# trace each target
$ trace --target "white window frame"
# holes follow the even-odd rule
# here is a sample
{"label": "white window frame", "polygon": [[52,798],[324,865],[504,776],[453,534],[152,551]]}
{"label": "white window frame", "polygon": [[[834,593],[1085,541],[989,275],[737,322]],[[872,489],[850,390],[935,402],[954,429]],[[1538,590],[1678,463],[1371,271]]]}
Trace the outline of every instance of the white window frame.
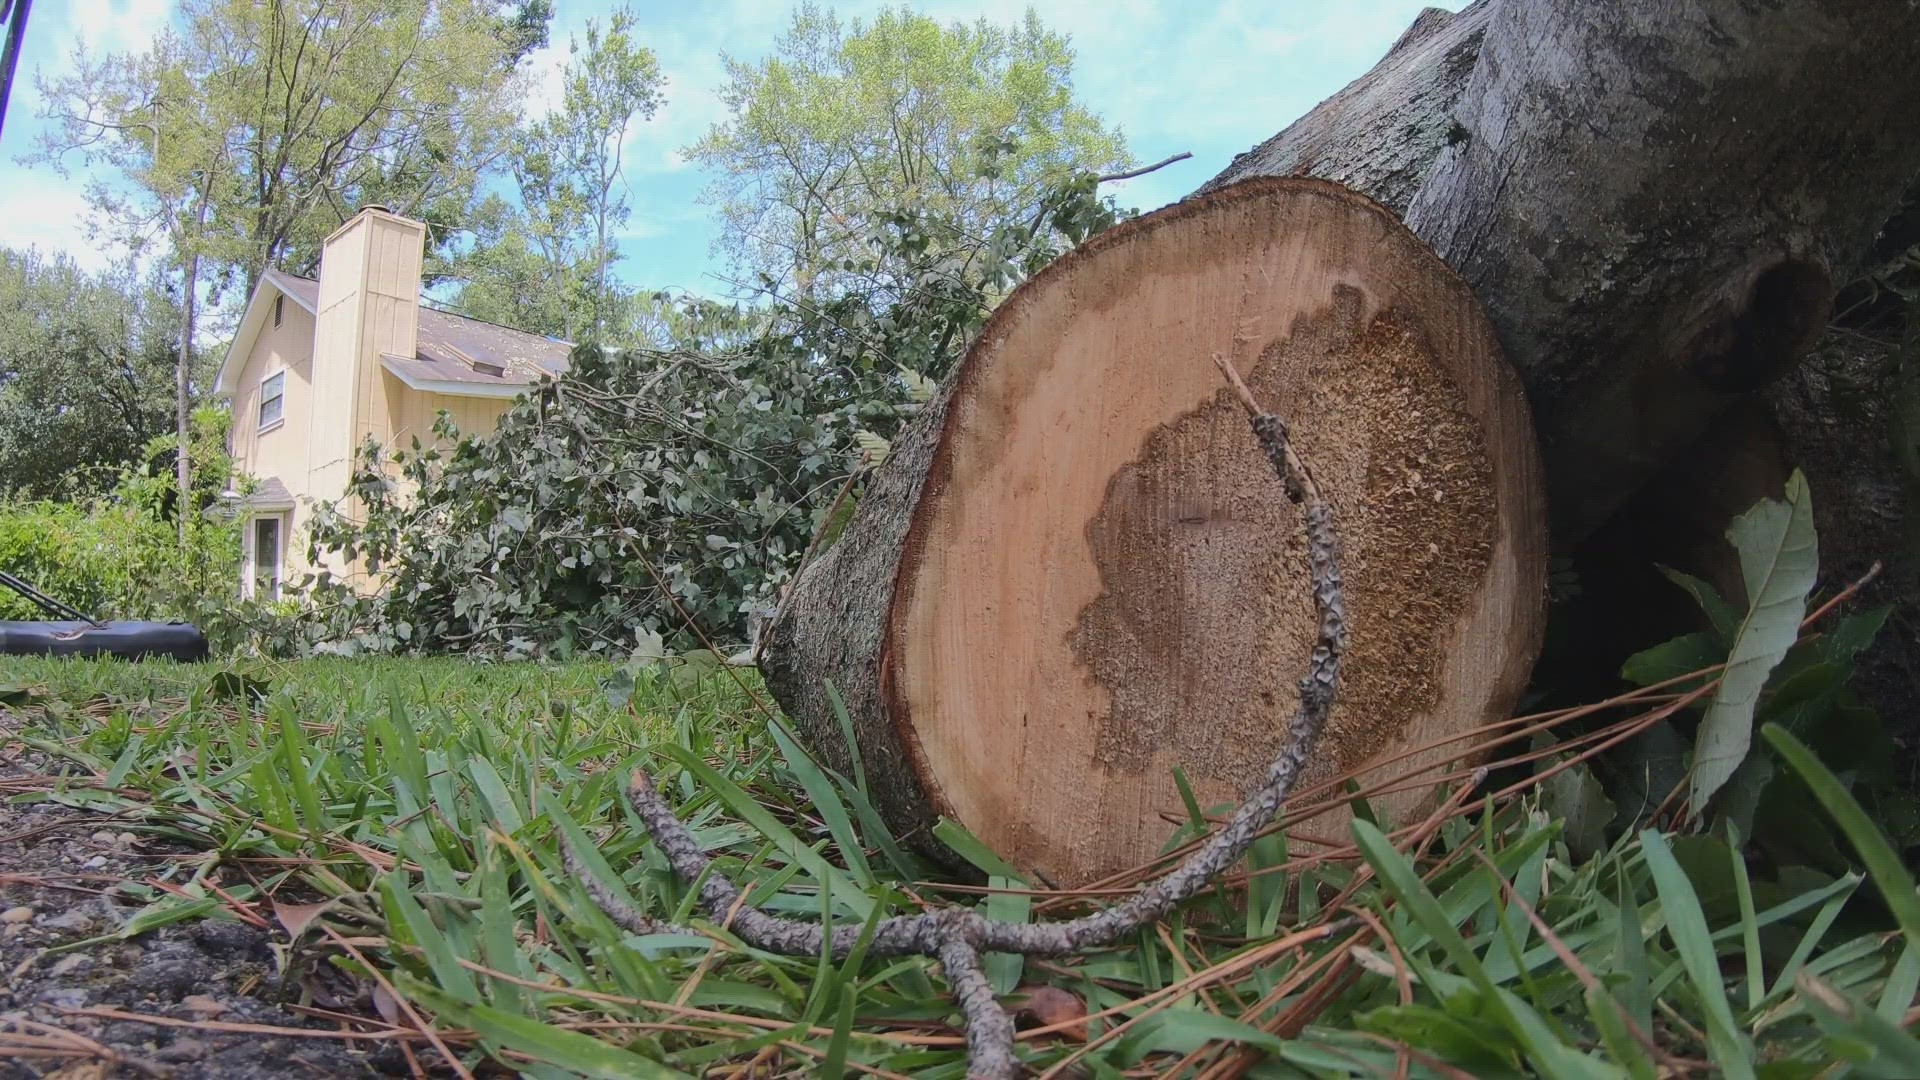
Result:
{"label": "white window frame", "polygon": [[[283,426],[285,419],[286,376],[288,371],[283,367],[267,374],[261,380],[259,386],[259,398],[256,404],[256,413],[257,433],[264,434]],[[271,421],[263,420],[266,405],[269,400],[276,400],[280,402],[278,414]],[[278,379],[278,393],[269,398],[267,387]]]}
{"label": "white window frame", "polygon": [[286,513],[263,513],[248,518],[243,536],[243,597],[256,598],[260,593],[259,527],[262,522],[274,522],[275,546],[273,569],[268,599],[279,600],[286,575],[287,538],[289,522]]}

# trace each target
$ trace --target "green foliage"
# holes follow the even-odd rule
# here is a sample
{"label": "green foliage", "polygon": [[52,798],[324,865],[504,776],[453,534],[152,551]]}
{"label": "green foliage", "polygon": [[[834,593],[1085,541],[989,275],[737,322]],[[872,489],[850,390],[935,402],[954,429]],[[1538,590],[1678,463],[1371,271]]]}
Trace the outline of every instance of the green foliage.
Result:
{"label": "green foliage", "polygon": [[1752,747],[1755,727],[1771,723],[1812,744],[1820,756],[1848,776],[1855,794],[1873,807],[1881,826],[1903,843],[1920,835],[1920,807],[1893,774],[1896,749],[1878,715],[1848,688],[1857,655],[1869,645],[1889,615],[1886,606],[1831,616],[1820,632],[1801,639],[1800,629],[1817,576],[1817,545],[1806,481],[1796,473],[1787,486],[1786,501],[1767,499],[1736,519],[1727,536],[1739,556],[1749,603],[1745,608],[1722,598],[1712,583],[1671,570],[1667,576],[1699,602],[1710,628],[1675,638],[1628,658],[1621,675],[1641,687],[1671,682],[1674,692],[1695,691],[1712,676],[1682,680],[1681,676],[1726,663],[1721,684],[1703,705],[1698,722],[1661,722],[1608,759],[1620,827],[1632,827],[1682,781],[1688,782],[1693,815],[1717,831],[1728,825],[1778,867],[1809,866],[1836,873],[1853,865],[1831,831],[1821,824],[1817,802],[1798,775],[1780,770],[1772,751]]}
{"label": "green foliage", "polygon": [[633,41],[635,19],[630,9],[618,8],[605,26],[589,20],[584,41],[574,40],[559,109],[522,127],[511,139],[508,166],[518,192],[517,206],[493,196],[481,212],[479,234],[471,250],[455,261],[456,274],[465,281],[452,305],[464,314],[567,340],[607,340],[607,327],[620,325],[621,289],[607,278],[608,268],[619,258],[615,234],[631,212],[620,181],[620,151],[634,121],[650,118],[660,103],[664,80],[653,52]]}
{"label": "green foliage", "polygon": [[796,8],[792,25],[769,57],[755,63],[729,59],[723,98],[731,115],[685,152],[720,177],[708,194],[723,215],[723,246],[741,267],[810,298],[896,281],[898,267],[859,268],[872,254],[864,234],[870,220],[894,207],[913,207],[957,225],[951,234],[928,240],[958,267],[989,251],[997,223],[1030,216],[1048,192],[1079,173],[1119,167],[1129,162],[1123,138],[1072,98],[1072,52],[1065,37],[1046,30],[1032,11],[1016,26],[948,24],[907,9],[884,9],[871,21],[842,26],[832,12],[808,3]]}
{"label": "green foliage", "polygon": [[[684,684],[644,672],[617,707],[599,690],[612,665],[325,659],[229,673],[264,696],[217,691],[203,666],[0,660],[21,742],[64,763],[64,774],[15,795],[122,814],[120,827],[205,846],[263,869],[256,879],[182,882],[180,896],[137,881],[113,889],[143,906],[123,933],[254,904],[292,931],[291,966],[329,963],[319,926],[355,936],[368,959],[476,1067],[488,1060],[534,1075],[700,1075],[755,1059],[777,1071],[813,1072],[834,1061],[910,1075],[962,1075],[962,1052],[939,966],[927,958],[786,958],[750,949],[693,915],[692,896],[622,804],[618,784],[631,768],[647,768],[723,871],[772,911],[849,920],[916,911],[931,901],[1058,918],[1060,898],[949,889],[887,856],[901,845],[868,810],[865,780],[820,768],[722,672]],[[1152,932],[1091,955],[996,968],[998,991],[1047,985],[1088,1007],[1091,1041],[1023,1040],[1019,1053],[1036,1073],[1068,1062],[1096,1077],[1173,1068],[1179,1055],[1258,1051],[1254,1076],[1392,1076],[1403,1050],[1407,1076],[1649,1077],[1702,1070],[1767,1077],[1910,1076],[1920,1043],[1901,1026],[1920,979],[1920,945],[1864,904],[1863,877],[1806,872],[1791,880],[1746,882],[1739,850],[1717,837],[1627,833],[1591,860],[1572,859],[1559,822],[1522,799],[1448,822],[1423,858],[1363,819],[1351,827],[1364,863],[1272,860],[1258,887],[1285,905],[1270,928],[1220,918],[1211,893]],[[1912,892],[1886,841],[1834,774],[1770,730],[1792,763],[1863,852],[1891,897]],[[654,917],[694,920],[700,934],[635,937],[611,925],[559,857],[560,836],[573,836],[594,882]],[[1358,925],[1277,949],[1272,936],[1354,911],[1365,912],[1387,939]],[[1352,888],[1344,909],[1300,908],[1291,898]],[[319,908],[281,907],[300,895],[320,897]]]}
{"label": "green foliage", "polygon": [[[489,0],[404,0],[375,4],[320,0],[260,4],[247,0],[191,0],[150,48],[138,54],[76,56],[70,72],[42,85],[50,125],[41,151],[58,165],[70,154],[121,173],[129,185],[94,185],[88,196],[115,238],[136,249],[154,235],[168,234],[176,257],[192,249],[210,262],[217,281],[248,288],[269,265],[305,271],[316,265],[322,240],[357,206],[374,202],[427,221],[435,244],[444,244],[463,224],[514,117],[515,63],[532,41],[545,35],[546,4],[528,2],[505,14]],[[191,225],[203,198],[207,213],[204,229]]]}
{"label": "green foliage", "polygon": [[961,225],[928,211],[891,211],[872,222],[866,239],[873,258],[915,269],[913,288],[849,293],[822,303],[780,302],[745,311],[688,301],[677,312],[686,347],[669,351],[579,346],[567,373],[520,398],[490,435],[464,440],[443,421],[437,432],[453,449],[411,447],[386,459],[377,447],[363,450],[346,501],[315,514],[312,547],[384,577],[381,594],[364,598],[325,572],[308,584],[317,611],[308,639],[336,649],[382,653],[460,650],[499,655],[621,655],[664,636],[680,651],[700,645],[681,612],[716,642],[739,642],[749,613],[771,608],[864,449],[891,437],[953,364],[996,300],[1014,281],[1119,216],[1088,177],[1049,193],[1034,218],[1004,223],[992,234],[992,253],[955,275],[938,251]]}
{"label": "green foliage", "polygon": [[[180,316],[174,295],[125,269],[96,275],[85,272],[66,257],[0,249],[0,497],[31,498],[96,494],[113,484],[122,467],[136,463],[149,440],[173,429],[173,384]],[[212,358],[197,355],[194,367],[204,375]]]}
{"label": "green foliage", "polygon": [[[22,577],[50,595],[100,619],[184,620],[199,625],[216,651],[232,651],[258,642],[285,610],[239,600],[239,529],[219,494],[229,484],[229,465],[224,449],[228,413],[201,408],[193,416],[194,501],[186,510],[186,543],[181,544],[173,460],[176,438],[169,433],[149,441],[138,464],[124,468],[112,489],[82,502],[0,501],[0,568]],[[47,616],[10,591],[0,592],[0,618],[39,619]]]}
{"label": "green foliage", "polygon": [[[1733,633],[1726,669],[1696,736],[1690,800],[1701,811],[1747,758],[1753,730],[1755,709],[1764,685],[1799,637],[1799,625],[1806,613],[1806,598],[1817,578],[1818,556],[1810,496],[1804,476],[1796,471],[1786,484],[1786,502],[1766,499],[1735,520],[1727,535],[1740,558],[1749,608]],[[1710,585],[1696,581],[1708,611],[1724,626],[1724,605],[1714,605]]]}

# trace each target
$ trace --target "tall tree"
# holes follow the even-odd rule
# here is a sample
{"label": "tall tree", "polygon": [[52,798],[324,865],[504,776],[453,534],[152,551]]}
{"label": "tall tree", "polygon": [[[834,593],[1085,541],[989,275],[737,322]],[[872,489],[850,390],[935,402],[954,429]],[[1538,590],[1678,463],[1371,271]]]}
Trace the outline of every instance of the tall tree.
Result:
{"label": "tall tree", "polygon": [[198,190],[204,190],[208,213],[198,249],[218,284],[247,289],[269,265],[309,271],[317,262],[321,241],[362,202],[376,202],[429,221],[436,244],[445,244],[466,219],[481,179],[505,151],[519,58],[544,34],[545,4],[524,2],[505,10],[495,0],[400,0],[376,5],[335,0],[187,0],[175,23],[146,52],[95,57],[79,51],[69,74],[42,84],[51,126],[41,150],[58,164],[77,154],[87,165],[117,172],[127,183],[94,183],[88,195],[113,238],[136,245],[155,240]]}
{"label": "tall tree", "polygon": [[[180,311],[178,294],[158,279],[143,280],[124,269],[96,275],[85,272],[66,257],[0,249],[0,494],[39,497],[84,494],[110,486],[118,469],[137,460],[145,443],[169,430]],[[198,351],[191,357],[191,373],[203,377],[210,369],[209,356]]]}
{"label": "tall tree", "polygon": [[1019,25],[942,23],[904,8],[883,10],[870,24],[857,19],[844,28],[831,10],[805,3],[770,56],[756,63],[727,59],[729,81],[722,94],[731,115],[686,152],[721,176],[708,193],[724,219],[721,246],[744,268],[813,295],[873,255],[863,228],[877,211],[910,206],[961,220],[969,237],[985,238],[994,220],[1031,211],[1042,192],[1076,172],[1106,170],[1129,162],[1123,136],[1072,98],[1072,53],[1065,38],[1046,29],[1031,11]]}
{"label": "tall tree", "polygon": [[636,120],[650,119],[661,103],[664,80],[654,53],[634,40],[634,14],[623,6],[604,25],[590,20],[583,40],[573,39],[558,109],[530,122],[514,135],[508,161],[518,194],[518,207],[497,199],[489,203],[472,249],[457,269],[468,280],[455,305],[468,314],[570,339],[605,336],[624,298],[607,273],[618,257],[617,231],[631,213],[627,197],[620,187],[622,150]]}

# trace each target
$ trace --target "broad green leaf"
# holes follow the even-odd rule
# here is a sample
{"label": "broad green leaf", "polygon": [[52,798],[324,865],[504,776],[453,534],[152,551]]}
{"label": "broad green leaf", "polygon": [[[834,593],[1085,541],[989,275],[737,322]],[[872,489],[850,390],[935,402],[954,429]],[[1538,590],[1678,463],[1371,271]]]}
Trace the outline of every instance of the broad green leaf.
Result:
{"label": "broad green leaf", "polygon": [[[1630,656],[1621,667],[1621,677],[1638,686],[1650,686],[1679,678],[1723,662],[1727,659],[1726,647],[1713,633],[1702,631],[1680,636]],[[1676,692],[1693,689],[1706,680],[1702,678],[1675,685]]]}
{"label": "broad green leaf", "polygon": [[1542,808],[1564,822],[1563,836],[1575,859],[1584,860],[1605,847],[1605,830],[1617,814],[1616,806],[1607,796],[1605,789],[1585,764],[1566,769],[1549,778],[1541,787]]}
{"label": "broad green leaf", "polygon": [[1817,578],[1818,548],[1813,525],[1811,499],[1804,476],[1797,471],[1787,481],[1784,501],[1766,499],[1734,520],[1727,537],[1739,553],[1749,606],[1735,637],[1721,683],[1696,735],[1690,803],[1696,815],[1703,814],[1709,802],[1745,759],[1751,746],[1755,707],[1770,674],[1797,640],[1800,622],[1806,615],[1806,598]]}
{"label": "broad green leaf", "polygon": [[1909,942],[1920,942],[1920,898],[1914,878],[1885,836],[1835,776],[1798,739],[1779,725],[1767,724],[1762,733],[1791,768],[1795,770],[1842,829],[1859,854]]}
{"label": "broad green leaf", "polygon": [[1725,600],[1710,582],[1670,567],[1661,566],[1660,570],[1663,575],[1693,596],[1708,618],[1714,633],[1723,644],[1731,642],[1736,637],[1742,613],[1732,604]]}

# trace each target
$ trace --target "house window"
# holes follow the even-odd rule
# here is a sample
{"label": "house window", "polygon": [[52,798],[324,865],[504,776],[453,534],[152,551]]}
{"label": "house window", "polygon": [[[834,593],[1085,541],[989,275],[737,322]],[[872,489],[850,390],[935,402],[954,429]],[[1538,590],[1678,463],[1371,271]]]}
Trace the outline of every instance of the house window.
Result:
{"label": "house window", "polygon": [[261,384],[260,397],[258,412],[258,429],[263,432],[279,424],[283,420],[284,408],[285,371],[267,377]]}
{"label": "house window", "polygon": [[278,328],[282,325],[283,319],[283,315],[284,295],[276,295],[273,307],[273,327]]}
{"label": "house window", "polygon": [[278,600],[282,571],[282,519],[276,515],[254,518],[252,530],[252,565],[251,596]]}

